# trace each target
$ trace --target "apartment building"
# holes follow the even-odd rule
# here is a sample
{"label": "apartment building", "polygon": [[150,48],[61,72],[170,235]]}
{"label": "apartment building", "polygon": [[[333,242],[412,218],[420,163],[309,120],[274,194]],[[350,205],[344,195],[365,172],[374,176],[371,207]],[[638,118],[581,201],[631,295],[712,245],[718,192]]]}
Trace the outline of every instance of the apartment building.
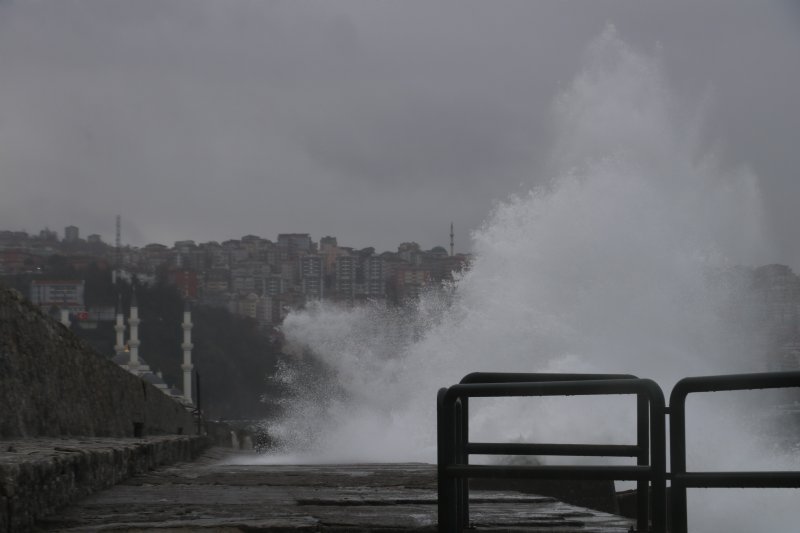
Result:
{"label": "apartment building", "polygon": [[303,294],[307,300],[318,300],[322,299],[324,294],[323,283],[323,260],[322,256],[316,255],[304,255],[299,258],[300,268],[301,289]]}

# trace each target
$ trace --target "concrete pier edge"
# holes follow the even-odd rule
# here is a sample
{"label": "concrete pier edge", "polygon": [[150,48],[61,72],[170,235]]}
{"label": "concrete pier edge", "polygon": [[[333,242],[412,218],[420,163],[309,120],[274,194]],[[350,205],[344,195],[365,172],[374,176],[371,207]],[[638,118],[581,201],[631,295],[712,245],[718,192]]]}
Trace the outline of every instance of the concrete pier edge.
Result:
{"label": "concrete pier edge", "polygon": [[108,488],[130,477],[165,465],[193,460],[212,444],[206,436],[170,435],[139,438],[43,438],[0,441],[0,533],[31,531],[36,520],[96,491]]}

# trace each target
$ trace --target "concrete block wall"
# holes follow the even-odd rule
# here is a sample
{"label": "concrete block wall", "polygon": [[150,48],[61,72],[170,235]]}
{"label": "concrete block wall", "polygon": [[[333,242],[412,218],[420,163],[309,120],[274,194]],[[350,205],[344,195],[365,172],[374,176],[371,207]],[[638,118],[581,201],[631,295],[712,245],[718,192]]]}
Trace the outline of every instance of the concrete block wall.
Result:
{"label": "concrete block wall", "polygon": [[196,429],[192,414],[181,405],[150,384],[122,369],[108,358],[96,353],[60,323],[47,316],[15,291],[0,287],[0,407],[0,439],[66,436],[133,437],[137,423],[141,425],[142,435],[179,434],[194,434]]}

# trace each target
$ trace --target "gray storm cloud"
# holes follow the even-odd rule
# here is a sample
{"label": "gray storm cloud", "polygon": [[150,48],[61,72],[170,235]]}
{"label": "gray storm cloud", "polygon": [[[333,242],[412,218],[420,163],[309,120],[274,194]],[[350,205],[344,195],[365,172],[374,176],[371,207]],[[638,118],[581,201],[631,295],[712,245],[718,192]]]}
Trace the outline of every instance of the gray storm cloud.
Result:
{"label": "gray storm cloud", "polygon": [[35,231],[74,224],[112,240],[115,214],[123,215],[123,241],[137,245],[181,239],[218,240],[254,233],[268,237],[291,231],[338,235],[341,244],[389,249],[411,239],[427,247],[446,243],[450,220],[456,223],[458,249],[468,249],[468,234],[488,216],[493,202],[546,181],[555,144],[551,108],[558,92],[581,70],[587,46],[611,21],[627,44],[658,56],[683,113],[703,112],[698,152],[713,150],[724,168],[750,167],[758,178],[777,248],[764,261],[800,265],[800,245],[794,236],[800,215],[794,204],[800,193],[800,152],[795,147],[800,118],[795,89],[800,85],[800,16],[793,2],[704,2],[636,3],[612,1],[374,3],[367,1],[319,3],[189,0],[155,1],[63,0],[56,2],[1,2],[0,11],[0,228]]}

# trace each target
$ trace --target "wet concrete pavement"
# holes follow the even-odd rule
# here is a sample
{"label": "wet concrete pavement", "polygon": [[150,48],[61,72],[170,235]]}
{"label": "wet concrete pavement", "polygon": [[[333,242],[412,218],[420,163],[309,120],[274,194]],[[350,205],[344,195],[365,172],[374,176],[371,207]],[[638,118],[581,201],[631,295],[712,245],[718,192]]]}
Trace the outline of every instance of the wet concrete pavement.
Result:
{"label": "wet concrete pavement", "polygon": [[[112,488],[90,496],[37,523],[39,531],[62,532],[123,531],[191,532],[282,532],[305,531],[334,532],[435,532],[437,519],[435,465],[418,464],[303,465],[299,466],[247,464],[219,449],[211,449],[194,463],[183,463],[136,476]],[[550,498],[513,492],[472,491],[471,519],[479,532],[561,532],[628,533],[631,520],[566,504]]]}

